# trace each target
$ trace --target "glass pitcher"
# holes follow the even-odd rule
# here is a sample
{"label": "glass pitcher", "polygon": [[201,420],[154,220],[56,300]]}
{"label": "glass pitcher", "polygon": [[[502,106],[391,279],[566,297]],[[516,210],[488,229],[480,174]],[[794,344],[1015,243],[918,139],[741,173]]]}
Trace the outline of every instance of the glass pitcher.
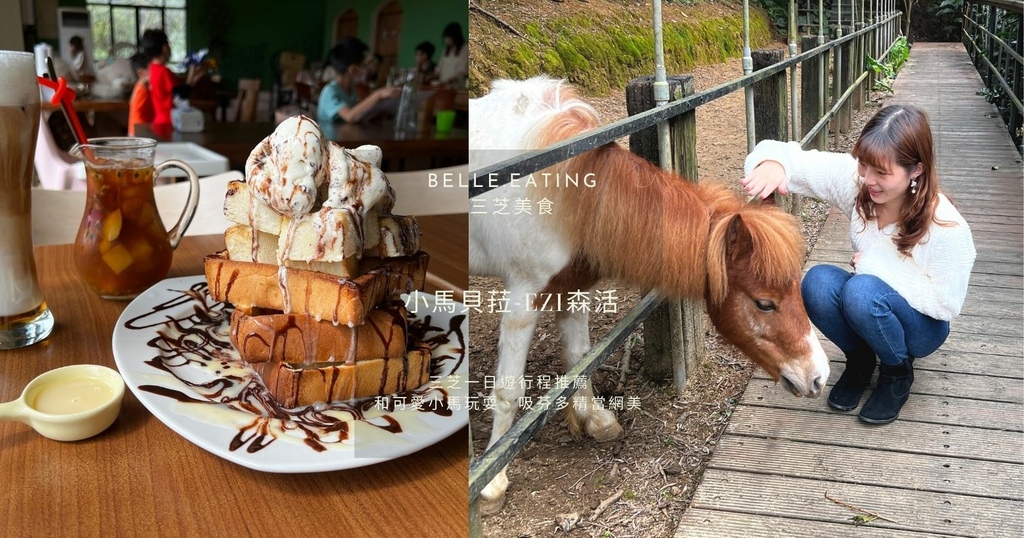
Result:
{"label": "glass pitcher", "polygon": [[[197,175],[185,162],[170,159],[154,167],[156,142],[150,139],[125,137],[91,138],[88,143],[75,146],[70,152],[85,161],[87,180],[86,206],[75,244],[75,262],[79,274],[94,291],[105,299],[131,299],[165,277],[171,264],[173,253],[195,214],[199,196],[199,185]],[[187,202],[176,224],[167,232],[158,212],[154,195],[154,179],[164,170],[172,167],[179,168],[187,174],[190,185]]]}

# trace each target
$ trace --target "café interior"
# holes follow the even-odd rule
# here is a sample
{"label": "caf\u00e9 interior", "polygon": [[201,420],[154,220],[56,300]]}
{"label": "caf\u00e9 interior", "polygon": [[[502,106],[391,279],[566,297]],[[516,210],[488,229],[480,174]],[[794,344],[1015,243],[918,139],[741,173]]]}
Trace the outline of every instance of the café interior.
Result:
{"label": "caf\u00e9 interior", "polygon": [[[209,209],[210,219],[197,219],[190,234],[215,233],[228,224],[215,215],[225,183],[242,175],[249,153],[285,119],[300,114],[318,120],[326,137],[344,147],[376,145],[384,152],[381,167],[398,190],[401,211],[414,214],[466,213],[465,192],[424,188],[428,171],[464,172],[467,159],[468,97],[465,66],[458,75],[440,82],[436,65],[445,53],[445,33],[455,26],[466,39],[468,16],[465,4],[451,0],[413,1],[383,0],[302,0],[298,3],[261,0],[0,0],[5,11],[20,11],[21,27],[0,33],[0,49],[35,52],[38,75],[47,76],[46,57],[52,57],[55,75],[65,78],[77,95],[72,105],[86,137],[137,136],[157,140],[157,162],[174,157],[188,163],[202,179],[201,211]],[[35,185],[44,195],[77,204],[86,184],[83,162],[68,152],[76,142],[72,126],[59,106],[49,103],[45,89],[35,159]],[[132,116],[132,97],[148,70],[133,69],[133,60],[143,56],[142,41],[146,30],[163,29],[171,52],[165,63],[175,78],[172,127],[165,130]],[[337,74],[331,66],[331,47],[353,37],[366,45],[362,74],[353,92],[362,100],[380,88],[398,87],[356,122],[318,118],[321,95]],[[61,223],[48,218],[33,237],[42,243],[68,242],[78,228],[77,217]],[[182,173],[173,169],[158,180],[158,200],[174,206],[188,193]],[[80,37],[84,52],[77,52],[71,38]],[[429,66],[419,66],[425,51],[430,51]]]}
{"label": "caf\u00e9 interior", "polygon": [[[389,337],[390,354],[364,362],[383,369],[358,393],[354,372],[344,388],[325,372],[356,371],[378,315],[398,331],[415,311],[417,296],[461,301],[468,284],[468,188],[450,178],[468,174],[467,6],[460,0],[0,0],[0,82],[16,90],[0,94],[0,224],[0,403],[0,473],[7,494],[0,495],[0,534],[7,536],[77,535],[180,536],[467,535],[468,409],[452,412],[447,398],[468,398],[468,385],[433,386],[468,377],[467,317],[438,309],[426,316],[420,341]],[[296,407],[255,387],[255,373],[223,358],[232,351],[227,320],[236,314],[264,318],[262,309],[303,320],[333,338],[347,337],[345,359],[323,361],[304,347],[301,360],[316,360],[305,377],[321,392]],[[320,169],[331,169],[302,213],[271,207],[251,190],[229,220],[230,194],[248,190],[247,163],[254,152],[268,163],[273,133],[292,154],[322,146]],[[291,233],[312,229],[313,203],[330,214],[336,259],[292,257]],[[43,397],[86,382],[99,394],[95,407],[50,412],[36,409]],[[161,116],[136,106],[154,98],[168,69],[174,82],[172,108]],[[277,225],[266,261],[258,258],[257,206]],[[237,266],[264,284],[244,288],[268,304],[235,301]],[[415,387],[422,398],[415,407],[400,408],[390,399]],[[249,234],[238,257],[231,253],[230,230]],[[10,126],[33,125],[36,82],[40,85],[38,132]],[[324,235],[294,245],[326,250]],[[336,189],[346,189],[342,207],[329,206]],[[269,367],[284,377],[292,366],[280,360]],[[291,272],[308,291],[291,294]],[[345,105],[326,98],[344,91]],[[433,412],[420,407],[424,401],[438,404]]]}

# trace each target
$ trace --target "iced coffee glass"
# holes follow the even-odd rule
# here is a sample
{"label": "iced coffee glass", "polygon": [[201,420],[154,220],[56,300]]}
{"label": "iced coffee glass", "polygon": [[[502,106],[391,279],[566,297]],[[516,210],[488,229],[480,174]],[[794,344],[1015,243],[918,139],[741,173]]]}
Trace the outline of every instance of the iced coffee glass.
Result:
{"label": "iced coffee glass", "polygon": [[[74,146],[72,154],[85,160],[87,183],[86,205],[75,244],[75,263],[81,277],[101,298],[119,300],[133,298],[167,276],[173,253],[195,213],[199,194],[199,183],[195,173],[186,163],[170,159],[154,166],[156,141],[143,138],[113,137],[90,139],[87,144]],[[186,172],[190,185],[189,196],[177,223],[168,231],[159,215],[154,196],[154,180],[165,168],[176,167]]]}
{"label": "iced coffee glass", "polygon": [[53,328],[53,318],[45,302],[38,283],[32,244],[31,191],[34,153],[40,118],[39,88],[36,79],[33,54],[0,50],[0,349],[9,349],[27,346],[45,339]]}

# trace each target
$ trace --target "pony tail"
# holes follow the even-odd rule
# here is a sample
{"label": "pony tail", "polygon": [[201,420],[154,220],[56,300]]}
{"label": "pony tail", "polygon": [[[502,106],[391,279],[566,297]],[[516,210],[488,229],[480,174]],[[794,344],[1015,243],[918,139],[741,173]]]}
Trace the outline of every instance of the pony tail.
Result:
{"label": "pony tail", "polygon": [[711,305],[718,305],[726,299],[729,287],[728,280],[728,247],[730,239],[730,230],[734,220],[741,219],[738,213],[724,218],[718,219],[711,228],[707,248],[707,299]]}

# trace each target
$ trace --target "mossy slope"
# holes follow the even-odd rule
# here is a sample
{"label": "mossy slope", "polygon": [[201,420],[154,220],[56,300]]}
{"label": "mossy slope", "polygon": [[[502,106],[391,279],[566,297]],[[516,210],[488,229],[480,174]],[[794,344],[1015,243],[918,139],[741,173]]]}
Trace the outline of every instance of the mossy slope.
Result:
{"label": "mossy slope", "polygon": [[[521,38],[500,27],[487,17],[471,12],[470,27],[470,88],[473,95],[485,94],[490,80],[501,78],[523,79],[540,74],[566,79],[590,95],[602,95],[613,89],[624,87],[627,81],[637,76],[654,73],[654,40],[650,13],[626,5],[606,7],[598,12],[587,11],[585,2],[577,12],[559,11],[558,16],[513,25],[523,34]],[[665,18],[664,41],[667,71],[671,74],[685,73],[696,66],[717,63],[742,54],[743,24],[741,11],[723,10],[710,18],[684,17]],[[764,47],[773,37],[767,14],[759,9],[751,9],[751,48]]]}

